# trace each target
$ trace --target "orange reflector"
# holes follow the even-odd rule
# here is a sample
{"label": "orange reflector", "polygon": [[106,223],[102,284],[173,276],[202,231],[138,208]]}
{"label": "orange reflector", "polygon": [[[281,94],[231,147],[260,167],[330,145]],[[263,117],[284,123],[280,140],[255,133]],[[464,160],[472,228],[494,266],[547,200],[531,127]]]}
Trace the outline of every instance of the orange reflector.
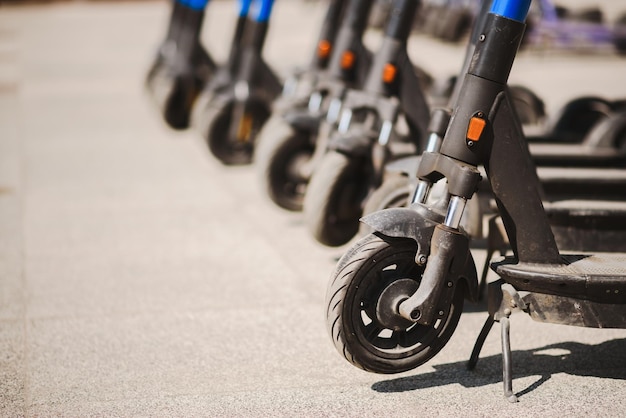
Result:
{"label": "orange reflector", "polygon": [[342,56],[341,65],[341,67],[345,70],[350,69],[354,65],[355,57],[354,53],[351,51],[345,51]]}
{"label": "orange reflector", "polygon": [[467,139],[473,141],[479,141],[483,131],[486,125],[486,120],[478,117],[472,117],[470,120],[467,132]]}
{"label": "orange reflector", "polygon": [[324,59],[325,59],[329,56],[331,49],[331,44],[329,41],[325,40],[321,40],[318,44],[318,57]]}
{"label": "orange reflector", "polygon": [[382,80],[386,83],[392,83],[395,79],[397,72],[397,68],[392,64],[388,63],[384,66],[382,74]]}

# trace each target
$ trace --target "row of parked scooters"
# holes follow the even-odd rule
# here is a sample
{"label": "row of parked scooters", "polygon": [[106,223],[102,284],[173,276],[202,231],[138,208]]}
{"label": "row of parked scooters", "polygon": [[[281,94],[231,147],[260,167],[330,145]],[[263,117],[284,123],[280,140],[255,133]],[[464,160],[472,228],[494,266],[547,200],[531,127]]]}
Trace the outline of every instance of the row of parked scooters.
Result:
{"label": "row of parked scooters", "polygon": [[[166,122],[174,129],[196,128],[216,158],[226,165],[255,164],[270,199],[281,208],[303,212],[306,225],[315,240],[330,247],[353,243],[339,261],[328,287],[326,315],[329,333],[340,354],[359,368],[378,373],[398,373],[420,366],[439,352],[453,335],[466,299],[478,300],[487,292],[489,313],[468,365],[473,368],[493,322],[501,322],[505,396],[513,401],[508,319],[514,310],[523,310],[536,320],[577,326],[626,328],[626,104],[595,97],[583,97],[567,103],[538,136],[525,136],[523,126],[545,120],[543,102],[527,88],[506,84],[523,35],[531,0],[484,0],[478,7],[459,76],[451,78],[444,89],[408,58],[407,43],[419,14],[420,0],[393,0],[378,50],[370,51],[363,41],[375,0],[330,0],[310,63],[283,82],[261,57],[274,0],[242,0],[228,61],[218,66],[200,43],[200,32],[208,0],[175,0],[166,37],[145,82]],[[469,247],[486,242],[488,255],[480,277]],[[489,267],[501,278],[486,286]],[[495,251],[511,255],[489,265]]]}

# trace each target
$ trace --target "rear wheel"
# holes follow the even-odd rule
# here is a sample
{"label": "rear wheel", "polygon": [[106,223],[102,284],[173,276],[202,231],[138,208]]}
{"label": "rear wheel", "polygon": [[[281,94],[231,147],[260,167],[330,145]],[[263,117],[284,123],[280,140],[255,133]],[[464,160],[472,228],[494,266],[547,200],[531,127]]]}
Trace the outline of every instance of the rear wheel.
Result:
{"label": "rear wheel", "polygon": [[417,244],[411,239],[391,239],[371,234],[358,241],[341,259],[331,279],[326,298],[327,329],[337,350],[352,364],[367,371],[378,373],[399,373],[420,366],[437,354],[450,339],[458,323],[463,308],[464,292],[460,281],[450,305],[441,311],[438,319],[433,326],[419,325],[400,316],[397,310],[398,304],[412,295],[419,287],[424,269],[415,263]]}

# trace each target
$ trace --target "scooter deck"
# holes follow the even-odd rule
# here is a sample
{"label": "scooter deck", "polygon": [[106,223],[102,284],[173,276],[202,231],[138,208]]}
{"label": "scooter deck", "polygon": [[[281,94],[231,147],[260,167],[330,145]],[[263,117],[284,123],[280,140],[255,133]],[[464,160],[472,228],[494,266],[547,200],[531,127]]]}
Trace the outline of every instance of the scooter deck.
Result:
{"label": "scooter deck", "polygon": [[541,166],[567,166],[602,167],[626,167],[626,153],[615,148],[607,147],[592,147],[587,145],[577,144],[530,143],[529,147],[532,158],[536,165]]}
{"label": "scooter deck", "polygon": [[574,254],[562,255],[563,265],[551,265],[531,263],[521,263],[512,257],[507,257],[501,261],[492,263],[492,269],[504,280],[519,290],[580,299],[609,304],[626,304],[626,253],[597,253],[593,254]]}
{"label": "scooter deck", "polygon": [[622,185],[626,184],[626,169],[614,168],[603,168],[577,167],[574,169],[570,169],[563,167],[537,167],[537,173],[543,183],[552,182],[559,182],[572,181],[577,182],[581,181],[590,184],[610,183],[616,185]]}
{"label": "scooter deck", "polygon": [[626,197],[626,169],[614,168],[602,168],[578,167],[574,168],[560,167],[538,167],[537,172],[547,199],[551,200],[574,199],[587,199],[624,200]]}

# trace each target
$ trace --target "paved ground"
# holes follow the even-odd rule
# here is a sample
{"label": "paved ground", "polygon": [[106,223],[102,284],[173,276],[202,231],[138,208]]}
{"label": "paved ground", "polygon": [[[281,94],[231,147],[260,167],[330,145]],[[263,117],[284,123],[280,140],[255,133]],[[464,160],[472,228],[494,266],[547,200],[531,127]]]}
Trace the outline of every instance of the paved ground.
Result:
{"label": "paved ground", "polygon": [[[142,79],[165,29],[167,2],[94,3],[76,2],[0,8],[0,416],[353,416],[623,416],[626,409],[626,331],[585,329],[535,323],[522,314],[513,317],[514,390],[521,396],[518,404],[508,404],[502,397],[499,338],[495,330],[489,335],[477,371],[469,372],[463,367],[485,317],[484,306],[469,306],[448,346],[424,367],[401,375],[372,375],[350,366],[335,351],[324,329],[323,298],[329,274],[343,249],[322,248],[305,233],[300,214],[287,213],[273,206],[259,189],[254,167],[225,168],[210,156],[193,132],[174,133],[165,127],[142,90]],[[542,96],[550,109],[579,94],[596,94],[611,98],[626,97],[626,60],[600,54],[587,58],[551,53],[526,53],[518,61],[511,81],[526,83]],[[305,61],[322,12],[315,5],[279,0],[266,57],[282,74]],[[436,76],[448,76],[459,68],[461,48],[421,38],[412,41],[412,53]],[[211,5],[203,40],[217,59],[225,57],[233,15],[231,2],[216,2]]]}

